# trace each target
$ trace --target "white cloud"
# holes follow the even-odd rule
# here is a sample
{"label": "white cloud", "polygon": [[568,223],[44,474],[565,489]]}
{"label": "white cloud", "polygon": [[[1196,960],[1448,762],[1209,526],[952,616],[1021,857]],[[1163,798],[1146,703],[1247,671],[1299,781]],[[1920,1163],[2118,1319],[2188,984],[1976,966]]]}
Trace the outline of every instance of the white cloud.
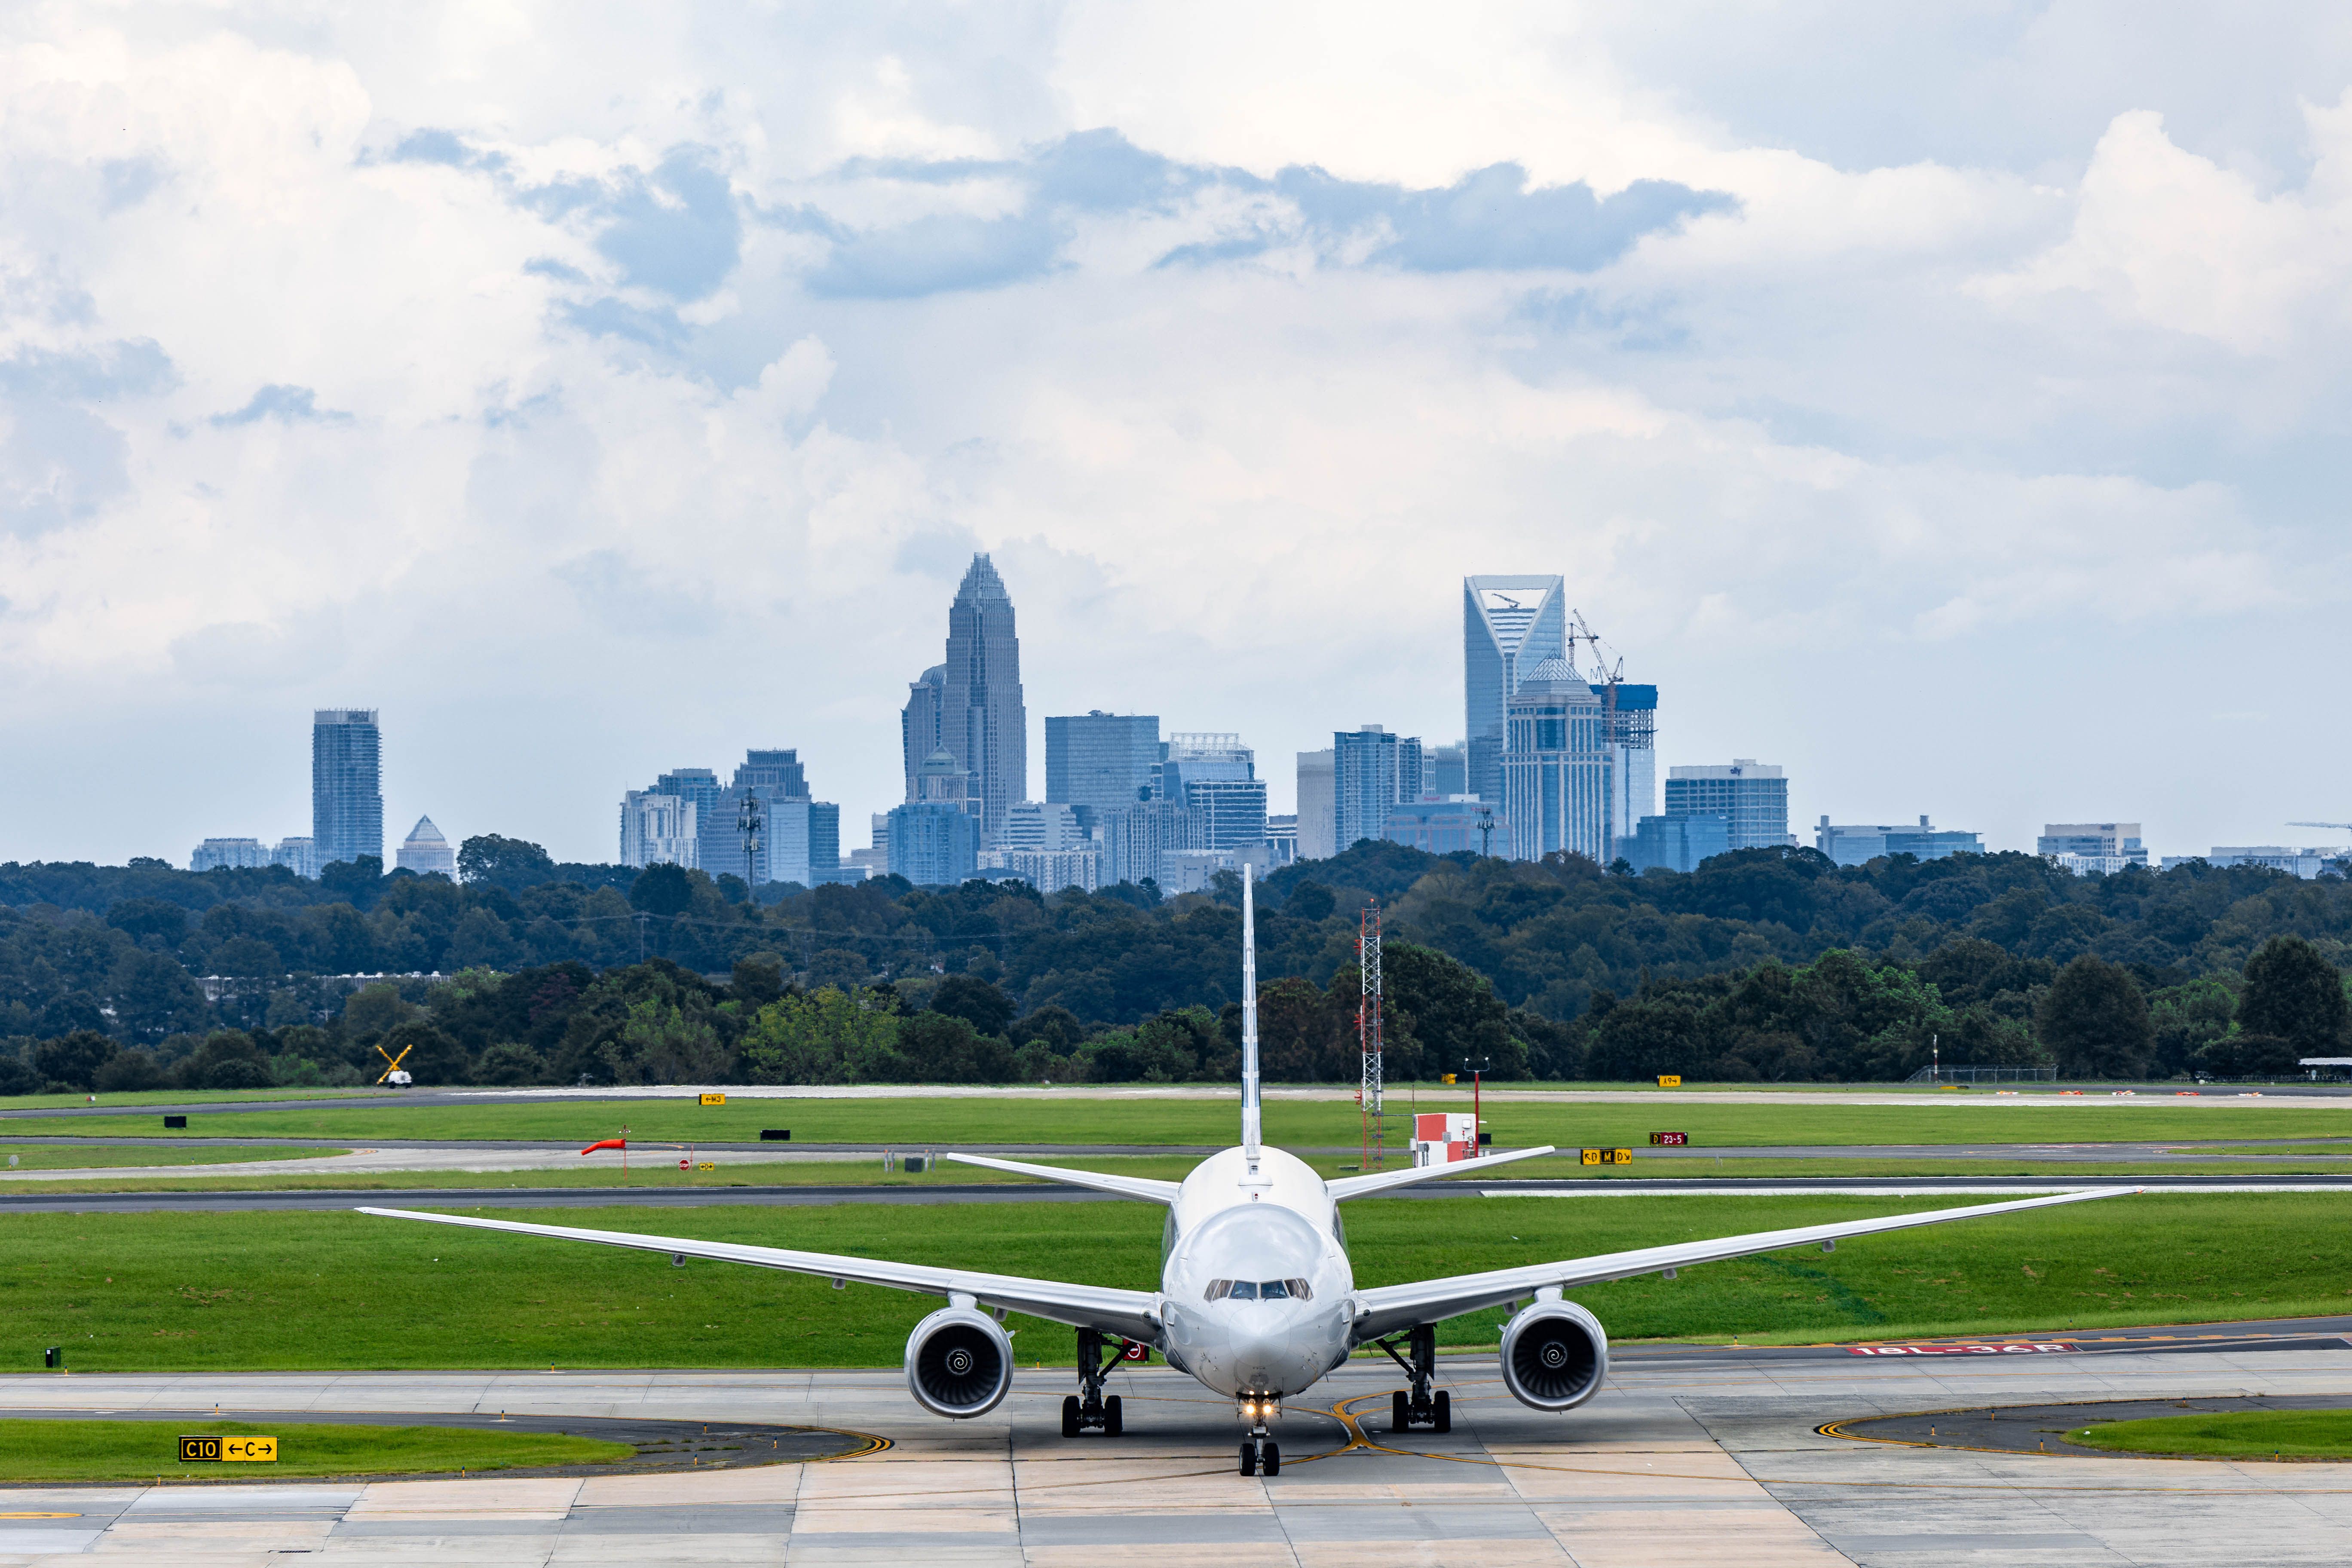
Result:
{"label": "white cloud", "polygon": [[[850,817],[891,804],[902,683],[938,658],[947,597],[971,549],[993,551],[1021,614],[1032,718],[1101,705],[1250,735],[1283,799],[1289,752],[1368,718],[1450,740],[1459,728],[1457,577],[1467,571],[1564,570],[1575,601],[1666,695],[1667,762],[1777,752],[1816,791],[1927,773],[2014,814],[2035,809],[1973,721],[1996,689],[2006,725],[2063,715],[2050,676],[2191,636],[2293,649],[2345,596],[2336,482],[2347,110],[2313,113],[2314,172],[2284,189],[2134,113],[2048,153],[2086,172],[2056,195],[2044,170],[1906,153],[1878,164],[1747,139],[1573,12],[976,6],[932,24],[793,6],[767,14],[526,5],[326,16],[301,28],[229,5],[195,17],[137,5],[17,14],[0,37],[0,501],[33,522],[0,529],[6,788],[32,801],[0,856],[171,853],[209,831],[298,831],[307,809],[303,706],[373,702],[386,710],[394,817],[539,837],[567,858],[608,855],[612,800],[665,766],[729,765],[746,745],[796,744]],[[2225,834],[2243,778],[2126,740],[2041,764],[2080,794],[2162,788],[2144,809]],[[161,816],[125,736],[185,759]],[[1305,164],[1354,185],[1258,184]],[[2172,710],[2116,696],[2155,734]]]}

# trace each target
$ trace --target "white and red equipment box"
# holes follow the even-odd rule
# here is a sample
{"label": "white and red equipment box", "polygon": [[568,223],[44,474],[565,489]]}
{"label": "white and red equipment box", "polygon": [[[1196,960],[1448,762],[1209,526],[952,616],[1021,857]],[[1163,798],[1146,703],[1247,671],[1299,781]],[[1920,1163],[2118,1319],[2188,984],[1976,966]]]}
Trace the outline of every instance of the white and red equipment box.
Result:
{"label": "white and red equipment box", "polygon": [[1416,1114],[1413,1144],[1413,1163],[1416,1167],[1454,1163],[1474,1158],[1476,1153],[1475,1117],[1471,1113],[1431,1112]]}

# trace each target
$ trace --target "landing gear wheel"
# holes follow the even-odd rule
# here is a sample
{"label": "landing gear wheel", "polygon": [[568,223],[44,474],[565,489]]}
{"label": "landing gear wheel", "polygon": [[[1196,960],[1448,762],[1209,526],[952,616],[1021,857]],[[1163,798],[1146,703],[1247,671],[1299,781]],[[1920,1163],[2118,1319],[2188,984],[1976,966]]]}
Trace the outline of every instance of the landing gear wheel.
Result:
{"label": "landing gear wheel", "polygon": [[1433,1426],[1434,1431],[1441,1434],[1449,1433],[1451,1428],[1450,1394],[1444,1390],[1438,1390],[1433,1396],[1434,1414]]}
{"label": "landing gear wheel", "polygon": [[1391,1429],[1394,1434],[1404,1435],[1408,1432],[1410,1425],[1410,1405],[1408,1394],[1402,1389],[1392,1393]]}
{"label": "landing gear wheel", "polygon": [[1108,1437],[1118,1437],[1123,1432],[1123,1401],[1120,1395],[1113,1394],[1107,1397],[1104,1403],[1104,1435]]}
{"label": "landing gear wheel", "polygon": [[1278,1475],[1280,1468],[1280,1454],[1277,1443],[1270,1440],[1263,1444],[1261,1469],[1264,1476],[1272,1477]]}
{"label": "landing gear wheel", "polygon": [[1061,1435],[1067,1439],[1078,1436],[1081,1431],[1081,1403],[1076,1395],[1067,1395],[1061,1405]]}
{"label": "landing gear wheel", "polygon": [[1258,1461],[1258,1447],[1254,1441],[1244,1441],[1239,1447],[1239,1474],[1245,1478],[1257,1474]]}

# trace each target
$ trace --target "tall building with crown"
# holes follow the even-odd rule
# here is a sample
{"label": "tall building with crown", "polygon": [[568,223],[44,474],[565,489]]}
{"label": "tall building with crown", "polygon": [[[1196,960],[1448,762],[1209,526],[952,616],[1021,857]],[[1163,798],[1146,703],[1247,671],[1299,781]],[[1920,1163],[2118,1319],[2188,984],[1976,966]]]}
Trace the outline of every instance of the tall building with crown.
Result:
{"label": "tall building with crown", "polygon": [[1492,804],[1503,800],[1502,756],[1507,747],[1507,705],[1524,676],[1545,659],[1568,656],[1564,578],[1558,575],[1486,575],[1465,577],[1465,759],[1467,791]]}
{"label": "tall building with crown", "polygon": [[901,721],[908,800],[917,799],[923,766],[936,751],[944,750],[970,778],[971,794],[978,802],[982,843],[994,842],[1011,805],[1027,798],[1026,722],[1013,605],[987,553],[975,554],[950,605],[945,662],[913,683]]}

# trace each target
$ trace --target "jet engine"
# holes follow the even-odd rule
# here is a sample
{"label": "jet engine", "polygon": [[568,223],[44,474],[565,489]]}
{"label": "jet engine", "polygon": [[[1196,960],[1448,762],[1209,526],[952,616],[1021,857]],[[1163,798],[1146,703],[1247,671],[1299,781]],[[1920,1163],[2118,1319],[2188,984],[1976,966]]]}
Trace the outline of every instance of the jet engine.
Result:
{"label": "jet engine", "polygon": [[1013,1356],[1009,1335],[992,1317],[972,1308],[950,1306],[929,1314],[916,1326],[908,1342],[905,1363],[909,1388],[916,1400],[933,1414],[950,1418],[971,1418],[986,1414],[1003,1400],[1012,1385]]}
{"label": "jet engine", "polygon": [[1605,1331],[1592,1314],[1571,1301],[1539,1301],[1513,1317],[1504,1330],[1500,1349],[1501,1371],[1507,1389],[1520,1402],[1538,1410],[1556,1412],[1570,1410],[1589,1399],[1603,1384],[1609,1354]]}

